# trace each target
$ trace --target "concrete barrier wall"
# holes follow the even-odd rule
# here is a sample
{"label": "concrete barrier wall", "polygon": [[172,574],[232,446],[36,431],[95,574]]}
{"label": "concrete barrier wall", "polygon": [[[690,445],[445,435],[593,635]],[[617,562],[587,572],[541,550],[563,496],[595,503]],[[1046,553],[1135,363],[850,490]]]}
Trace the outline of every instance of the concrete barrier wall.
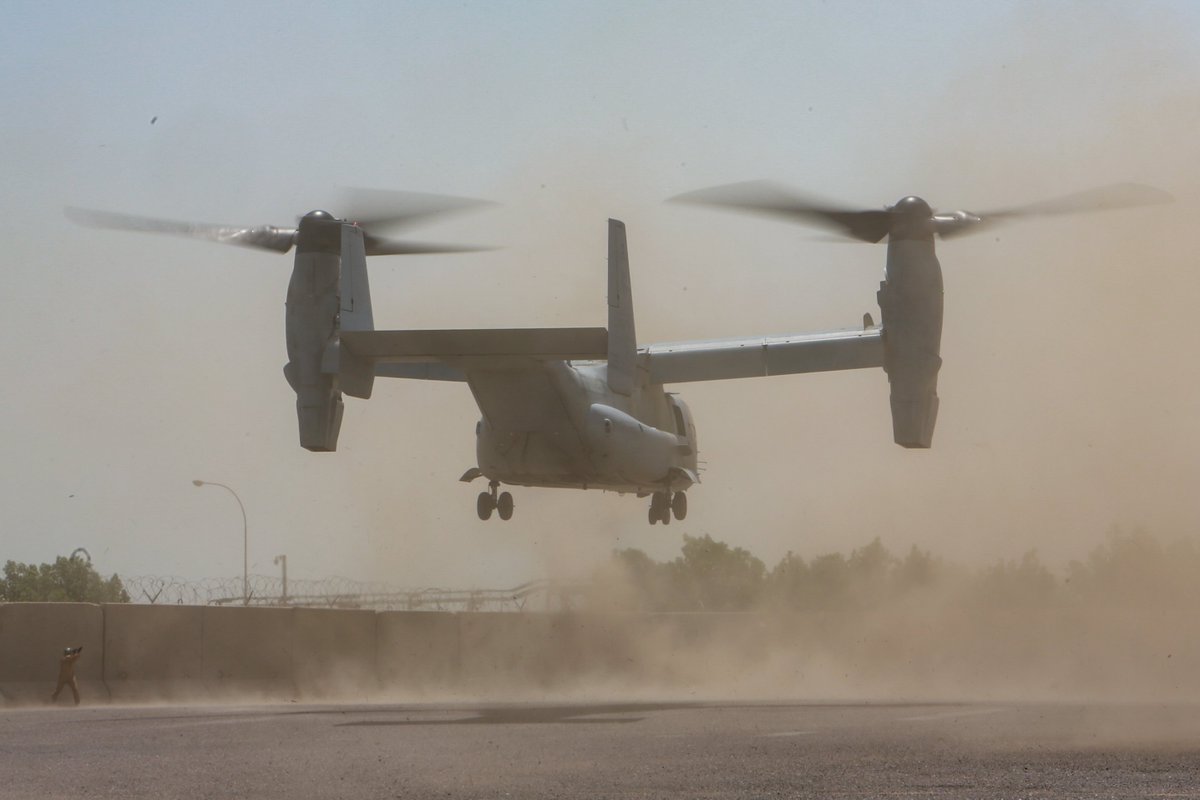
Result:
{"label": "concrete barrier wall", "polygon": [[0,604],[0,700],[7,704],[38,699],[52,690],[63,645],[82,644],[86,650],[77,670],[87,703],[110,698],[121,702],[165,700],[366,697],[389,691],[405,696],[453,692],[482,693],[511,690],[569,689],[574,684],[601,679],[683,685],[721,674],[721,663],[707,656],[730,652],[728,670],[740,670],[767,638],[756,633],[757,617],[738,614],[641,614],[376,612],[335,609],[65,604]]}
{"label": "concrete barrier wall", "polygon": [[114,700],[122,701],[183,699],[203,694],[203,606],[163,606],[120,604],[106,604],[104,608],[104,677]]}
{"label": "concrete barrier wall", "polygon": [[[597,615],[593,614],[390,612],[272,608],[17,603],[0,605],[0,705],[45,704],[55,684],[63,646],[85,647],[76,669],[84,702],[223,699],[344,698],[400,699],[449,693],[510,698],[582,686],[619,691],[627,687],[681,691],[710,688],[725,694],[821,692],[830,697],[955,695],[969,690],[1050,698],[1081,693],[1103,697],[1115,686],[1123,698],[1200,697],[1200,638],[1191,631],[1148,629],[1139,609],[1030,618],[1020,609],[941,611],[934,628],[918,621],[896,627],[897,615],[812,612],[768,616],[718,613]],[[1115,651],[1112,641],[1130,642],[1124,653]]]}
{"label": "concrete barrier wall", "polygon": [[545,648],[546,623],[543,615],[517,613],[466,612],[459,614],[460,636],[460,677],[464,688],[480,690],[528,683],[538,677],[539,660]]}
{"label": "concrete barrier wall", "polygon": [[272,697],[293,695],[295,691],[292,658],[294,608],[222,607],[207,606],[202,609],[202,678],[210,692],[219,695],[229,695],[249,693]]}
{"label": "concrete barrier wall", "polygon": [[[84,699],[108,698],[103,681],[103,612],[99,605],[76,603],[13,603],[0,605],[0,695],[7,704],[47,702],[56,685],[60,659],[66,646],[84,646],[83,656],[76,662],[75,674]],[[59,703],[74,702],[68,688],[66,700],[60,695]]]}
{"label": "concrete barrier wall", "polygon": [[635,673],[651,684],[661,684],[685,690],[718,683],[735,686],[745,673],[747,666],[760,663],[766,656],[769,633],[760,615],[734,612],[672,612],[640,615],[630,621],[632,628],[627,638],[632,644],[635,661]]}
{"label": "concrete barrier wall", "polygon": [[641,631],[639,624],[641,617],[633,614],[609,615],[578,613],[552,615],[549,619],[550,628],[549,647],[552,660],[549,677],[557,684],[591,680],[599,676],[607,678],[621,678],[637,672],[641,665],[640,653],[644,643],[640,639]]}
{"label": "concrete barrier wall", "polygon": [[342,697],[373,694],[378,687],[376,672],[376,615],[373,611],[298,608],[293,611],[292,655],[293,675],[297,691],[307,697],[338,696]]}
{"label": "concrete barrier wall", "polygon": [[459,615],[447,612],[382,612],[376,614],[376,671],[381,689],[421,693],[449,690],[459,685],[460,633]]}

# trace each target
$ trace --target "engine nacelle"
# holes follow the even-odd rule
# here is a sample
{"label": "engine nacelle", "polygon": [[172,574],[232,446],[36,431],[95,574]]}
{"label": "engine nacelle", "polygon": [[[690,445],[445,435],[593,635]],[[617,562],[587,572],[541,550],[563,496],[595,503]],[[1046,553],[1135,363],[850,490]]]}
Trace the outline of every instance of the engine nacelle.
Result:
{"label": "engine nacelle", "polygon": [[296,405],[301,447],[318,452],[335,451],[342,415],[342,402],[336,374],[326,373],[322,367],[326,349],[337,334],[338,290],[340,259],[336,253],[311,252],[297,252],[287,297],[286,316],[286,334],[289,362],[284,369],[285,376],[297,396]]}
{"label": "engine nacelle", "polygon": [[297,396],[296,403],[300,442],[303,448],[320,453],[336,450],[344,408],[342,393],[365,398],[370,396],[374,377],[373,365],[356,360],[341,350],[339,336],[341,330],[365,330],[373,327],[361,229],[334,219],[324,212],[313,212],[300,221],[293,272],[288,290],[286,309],[286,336],[289,361],[283,372]]}
{"label": "engine nacelle", "polygon": [[[336,450],[344,409],[341,392],[337,388],[337,381],[335,377],[327,377],[325,383],[307,387],[303,386],[296,390],[297,398],[296,405],[301,447],[316,452],[332,452]],[[290,377],[290,370],[285,366],[285,376]]]}
{"label": "engine nacelle", "polygon": [[882,282],[877,296],[882,315],[884,366],[890,385],[890,401],[895,442],[907,448],[930,448],[938,410],[937,377],[941,366],[940,349],[943,313],[943,285],[940,265],[934,253],[932,234],[918,234],[908,237],[893,231],[888,246],[886,280]]}

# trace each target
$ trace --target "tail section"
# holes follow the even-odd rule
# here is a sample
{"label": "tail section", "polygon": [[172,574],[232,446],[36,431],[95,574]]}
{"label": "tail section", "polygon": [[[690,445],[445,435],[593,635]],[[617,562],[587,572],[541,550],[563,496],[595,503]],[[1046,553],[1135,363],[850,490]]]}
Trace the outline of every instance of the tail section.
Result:
{"label": "tail section", "polygon": [[635,384],[636,358],[637,347],[633,312],[627,241],[624,223],[610,218],[608,230],[608,333],[607,381],[611,390],[622,395],[631,394]]}

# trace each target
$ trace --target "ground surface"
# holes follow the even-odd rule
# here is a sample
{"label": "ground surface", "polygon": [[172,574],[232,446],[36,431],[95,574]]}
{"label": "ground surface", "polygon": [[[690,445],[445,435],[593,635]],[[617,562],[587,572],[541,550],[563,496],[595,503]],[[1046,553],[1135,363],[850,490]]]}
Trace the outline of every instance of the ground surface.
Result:
{"label": "ground surface", "polygon": [[979,705],[761,703],[641,703],[584,705],[283,705],[188,707],[93,707],[0,711],[0,798],[248,797],[253,798],[620,798],[893,797],[916,798],[1200,797],[1200,708],[1191,706]]}

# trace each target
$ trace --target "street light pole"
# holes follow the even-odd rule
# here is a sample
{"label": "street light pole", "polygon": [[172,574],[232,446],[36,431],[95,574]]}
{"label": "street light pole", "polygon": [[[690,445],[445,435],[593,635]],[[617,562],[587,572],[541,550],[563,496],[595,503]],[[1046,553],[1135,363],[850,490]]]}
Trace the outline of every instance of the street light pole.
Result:
{"label": "street light pole", "polygon": [[282,564],[282,594],[281,599],[282,605],[288,605],[287,576],[287,558],[286,554],[282,554],[274,558],[274,563],[278,565]]}
{"label": "street light pole", "polygon": [[243,604],[248,605],[249,596],[248,587],[248,527],[245,509],[241,499],[236,492],[229,486],[221,483],[196,479],[192,483],[198,487],[209,485],[224,488],[232,494],[237,502],[241,511],[243,519]]}

